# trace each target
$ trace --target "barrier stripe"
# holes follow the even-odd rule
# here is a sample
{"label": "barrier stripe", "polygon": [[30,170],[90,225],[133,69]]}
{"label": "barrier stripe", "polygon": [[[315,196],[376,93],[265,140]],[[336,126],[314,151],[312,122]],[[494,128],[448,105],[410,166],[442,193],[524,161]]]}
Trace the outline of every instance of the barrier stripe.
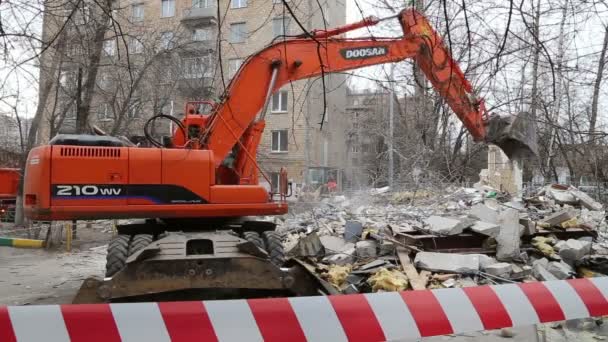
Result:
{"label": "barrier stripe", "polygon": [[588,311],[591,316],[599,316],[608,311],[608,302],[604,296],[600,291],[589,279],[584,278],[582,279],[578,279],[568,280],[567,283],[574,289],[585,305]]}
{"label": "barrier stripe", "polygon": [[372,310],[364,295],[360,294],[351,294],[353,295],[333,296],[329,297],[331,303],[343,327],[349,341],[385,341],[386,339],[373,311]]}
{"label": "barrier stripe", "polygon": [[177,342],[197,340],[214,342],[218,340],[204,305],[200,300],[195,302],[164,302],[158,303],[159,309],[172,342]]}
{"label": "barrier stripe", "polygon": [[7,307],[0,307],[0,341],[12,342],[16,342],[16,338],[9,315]]}
{"label": "barrier stripe", "polygon": [[483,325],[484,329],[490,330],[505,327],[509,327],[513,325],[513,323],[508,313],[497,295],[490,286],[481,286],[479,287],[467,287],[462,289],[468,297],[479,316]]}
{"label": "barrier stripe", "polygon": [[541,322],[561,321],[567,318],[578,318],[608,315],[608,277],[539,283],[513,284],[450,289],[413,291],[325,297],[309,297],[190,302],[38,306],[0,307],[0,341],[38,341],[53,342],[76,341],[229,341],[351,341],[414,340],[430,336],[535,324]]}
{"label": "barrier stripe", "polygon": [[71,341],[61,314],[61,310],[59,305],[38,306],[36,310],[31,310],[26,306],[9,307],[8,311],[17,341],[42,341],[65,342]]}
{"label": "barrier stripe", "polygon": [[419,291],[401,292],[401,295],[413,316],[419,331],[423,337],[427,336],[444,335],[453,333],[452,327],[443,309],[433,294],[433,292],[428,290]]}
{"label": "barrier stripe", "polygon": [[154,342],[164,342],[171,341],[158,306],[156,303],[132,303],[128,304],[110,304],[111,308],[122,342],[135,342],[139,341]]}
{"label": "barrier stripe", "polygon": [[378,321],[381,326],[387,341],[397,340],[404,336],[411,336],[418,340],[421,336],[415,321],[410,311],[398,292],[384,292],[386,293],[365,294],[367,300],[374,312]]}
{"label": "barrier stripe", "polygon": [[245,336],[248,341],[264,341],[258,328],[250,308],[246,300],[227,300],[221,301],[206,301],[205,306],[217,336],[220,341],[234,342],[242,341]]}
{"label": "barrier stripe", "polygon": [[561,281],[549,281],[543,284],[553,295],[553,296],[559,304],[566,319],[573,319],[585,317],[589,317],[589,312],[580,297],[576,293],[574,289],[567,282]]}
{"label": "barrier stripe", "polygon": [[250,307],[265,342],[282,341],[306,341],[306,337],[290,304],[286,298],[274,298],[270,299],[257,299],[247,300]]}
{"label": "barrier stripe", "polygon": [[336,314],[327,297],[320,296],[318,297],[303,297],[289,298],[289,301],[297,317],[301,327],[308,341],[332,341],[339,342],[348,341],[346,335]]}
{"label": "barrier stripe", "polygon": [[536,282],[534,283],[528,283],[518,284],[534,308],[538,316],[541,323],[565,320],[565,316],[559,304],[556,300],[553,295],[542,283]]}
{"label": "barrier stripe", "polygon": [[[512,322],[512,326],[517,326],[540,323],[539,317],[534,308],[521,288],[515,284],[506,284],[508,285],[490,286],[500,300],[508,314]],[[489,306],[487,310],[492,310]]]}
{"label": "barrier stripe", "polygon": [[120,341],[120,336],[111,310],[109,304],[92,305],[88,303],[83,305],[61,305],[61,312],[66,327],[72,342],[85,342],[92,341],[106,342]]}

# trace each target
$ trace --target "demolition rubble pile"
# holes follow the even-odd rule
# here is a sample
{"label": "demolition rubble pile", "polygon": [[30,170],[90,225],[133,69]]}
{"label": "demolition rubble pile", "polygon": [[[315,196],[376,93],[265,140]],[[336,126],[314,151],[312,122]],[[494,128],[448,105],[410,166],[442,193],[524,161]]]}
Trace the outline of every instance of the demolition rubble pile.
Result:
{"label": "demolition rubble pile", "polygon": [[306,261],[319,277],[326,280],[342,293],[356,293],[413,289],[460,287],[517,282],[524,282],[608,275],[608,243],[603,241],[607,234],[605,216],[602,205],[575,188],[552,185],[541,189],[532,197],[514,198],[488,187],[443,189],[439,191],[392,192],[389,188],[374,189],[351,196],[336,196],[323,198],[318,205],[299,211],[296,205],[292,213],[277,220],[279,230],[283,235],[287,255]]}

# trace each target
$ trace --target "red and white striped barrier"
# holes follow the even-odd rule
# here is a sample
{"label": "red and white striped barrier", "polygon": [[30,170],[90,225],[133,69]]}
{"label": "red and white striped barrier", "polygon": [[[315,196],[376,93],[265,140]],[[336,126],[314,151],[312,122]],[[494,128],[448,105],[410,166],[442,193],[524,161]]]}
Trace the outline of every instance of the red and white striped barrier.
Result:
{"label": "red and white striped barrier", "polygon": [[71,341],[334,341],[375,341],[413,339],[429,336],[451,334],[581,318],[608,315],[608,277],[600,278],[463,288],[319,297],[306,297],[266,299],[183,302],[77,305],[23,306],[0,307],[0,341],[43,341],[48,342]]}

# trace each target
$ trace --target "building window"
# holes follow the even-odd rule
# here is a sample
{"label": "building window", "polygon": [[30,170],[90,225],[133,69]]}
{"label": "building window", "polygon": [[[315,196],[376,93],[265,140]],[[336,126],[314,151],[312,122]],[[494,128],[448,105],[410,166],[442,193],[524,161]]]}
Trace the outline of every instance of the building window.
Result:
{"label": "building window", "polygon": [[112,38],[111,40],[105,40],[103,43],[103,51],[105,56],[114,56],[115,52],[115,42]]}
{"label": "building window", "polygon": [[288,150],[288,130],[286,129],[284,130],[276,130],[272,131],[271,152],[287,152]]}
{"label": "building window", "polygon": [[143,44],[138,38],[134,37],[130,37],[129,44],[129,52],[132,54],[140,54],[144,52],[144,46]]}
{"label": "building window", "polygon": [[161,35],[161,48],[167,50],[173,48],[173,43],[174,33],[170,31],[166,31],[168,32],[162,32]]}
{"label": "building window", "polygon": [[360,152],[359,145],[359,144],[355,142],[351,146],[350,152],[355,153],[356,153]]}
{"label": "building window", "polygon": [[212,77],[212,71],[210,65],[210,59],[211,58],[208,56],[203,57],[184,58],[182,61],[183,65],[183,75],[185,79],[195,79],[205,77]]}
{"label": "building window", "polygon": [[231,0],[231,8],[243,8],[247,7],[247,0]]}
{"label": "building window", "polygon": [[108,103],[101,105],[98,108],[98,119],[101,121],[109,121],[112,119],[111,112]]}
{"label": "building window", "polygon": [[134,22],[139,22],[144,20],[144,4],[135,4],[131,6],[131,21]]}
{"label": "building window", "polygon": [[175,0],[161,0],[161,17],[173,17],[175,14]]}
{"label": "building window", "polygon": [[247,30],[245,21],[240,23],[234,23],[230,25],[231,34],[230,35],[230,42],[233,43],[243,43],[246,41],[247,37]]}
{"label": "building window", "polygon": [[274,113],[282,113],[287,112],[288,98],[288,91],[284,90],[273,94],[272,99],[272,106],[271,111]]}
{"label": "building window", "polygon": [[271,192],[276,193],[280,192],[279,191],[280,177],[280,172],[270,172],[271,190]]}
{"label": "building window", "polygon": [[128,118],[135,118],[139,116],[139,114],[142,104],[140,99],[138,98],[131,98],[129,102],[127,114]]}
{"label": "building window", "polygon": [[192,40],[195,41],[204,41],[211,40],[211,29],[197,28],[193,30]]}
{"label": "building window", "polygon": [[216,1],[217,0],[192,0],[192,7],[195,8],[208,8],[215,7]]}
{"label": "building window", "polygon": [[98,74],[99,76],[98,85],[102,90],[107,89],[111,86],[112,80],[109,72],[108,72],[105,71]]}
{"label": "building window", "polygon": [[228,70],[228,74],[229,78],[232,78],[237,73],[241,66],[243,62],[243,59],[237,58],[235,59],[230,59],[229,61]]}
{"label": "building window", "polygon": [[281,36],[288,35],[290,31],[289,28],[291,19],[286,17],[281,17],[279,18],[274,18],[272,22],[273,34],[276,38],[276,36]]}
{"label": "building window", "polygon": [[77,79],[77,75],[75,72],[67,71],[61,71],[59,81],[61,87],[67,90],[73,89],[76,87]]}

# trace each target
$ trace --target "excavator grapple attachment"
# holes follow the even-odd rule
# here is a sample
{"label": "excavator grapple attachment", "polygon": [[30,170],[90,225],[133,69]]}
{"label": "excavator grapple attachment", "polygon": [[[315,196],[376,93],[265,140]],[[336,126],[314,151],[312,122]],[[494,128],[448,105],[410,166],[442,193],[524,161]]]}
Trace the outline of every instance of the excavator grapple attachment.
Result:
{"label": "excavator grapple attachment", "polygon": [[503,116],[495,115],[491,116],[487,122],[486,130],[487,130],[486,142],[496,145],[501,148],[506,155],[511,159],[531,158],[538,155],[537,135],[535,125],[528,112],[522,112],[514,116]]}

